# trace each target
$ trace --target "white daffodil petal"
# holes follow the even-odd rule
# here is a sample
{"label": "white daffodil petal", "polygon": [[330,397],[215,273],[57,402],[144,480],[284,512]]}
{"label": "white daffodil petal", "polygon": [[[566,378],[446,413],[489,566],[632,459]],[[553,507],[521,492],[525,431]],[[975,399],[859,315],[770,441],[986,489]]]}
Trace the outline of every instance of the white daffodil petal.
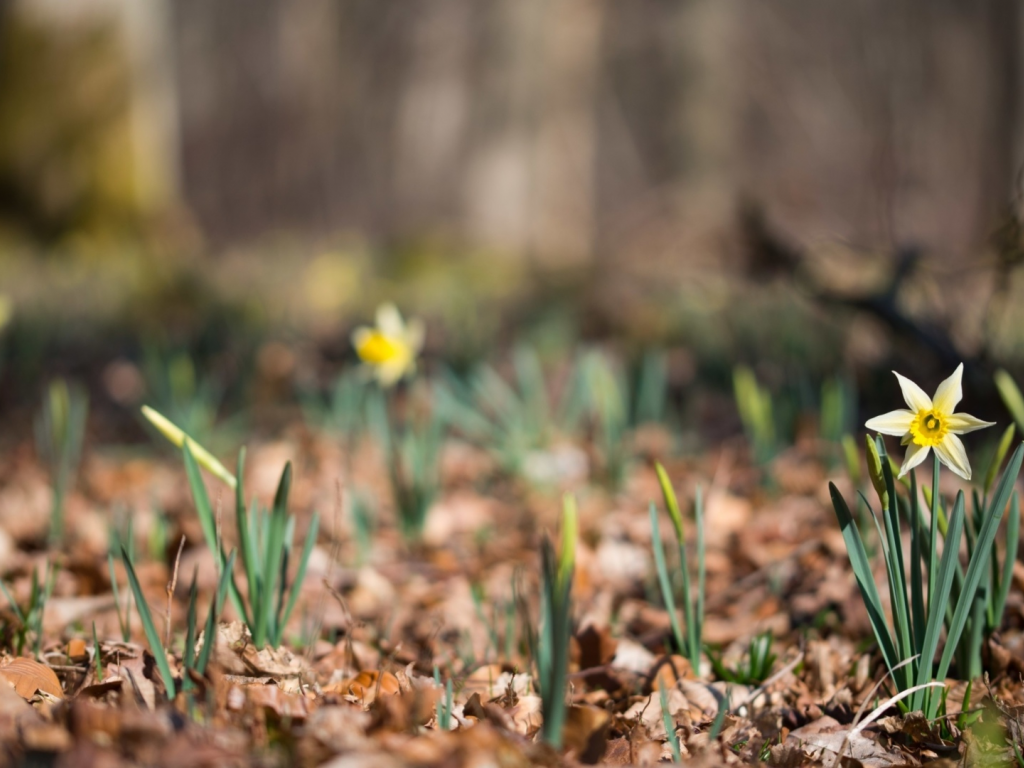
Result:
{"label": "white daffodil petal", "polygon": [[922,446],[915,444],[910,444],[907,448],[905,455],[904,461],[900,469],[898,477],[902,478],[905,475],[911,470],[922,463],[927,456],[930,449],[928,446]]}
{"label": "white daffodil petal", "polygon": [[897,376],[903,395],[907,404],[911,411],[918,412],[932,409],[933,405],[931,398],[915,383],[895,371],[893,373]]}
{"label": "white daffodil petal", "polygon": [[908,433],[910,426],[915,414],[908,410],[897,410],[872,418],[866,422],[865,427],[870,430],[892,436],[902,436]]}
{"label": "white daffodil petal", "polygon": [[961,363],[950,377],[940,383],[933,399],[933,407],[940,412],[946,414],[952,414],[956,406],[962,400],[962,383],[963,364]]}
{"label": "white daffodil petal", "polygon": [[952,434],[947,434],[941,442],[935,446],[936,453],[941,461],[954,472],[966,480],[970,480],[972,473],[965,449],[959,438]]}
{"label": "white daffodil petal", "polygon": [[958,434],[963,434],[994,425],[994,422],[987,422],[965,413],[955,413],[946,417],[946,425],[951,432]]}
{"label": "white daffodil petal", "polygon": [[405,331],[405,325],[397,308],[393,303],[386,303],[379,306],[376,313],[377,327],[384,335],[393,338],[403,338]]}

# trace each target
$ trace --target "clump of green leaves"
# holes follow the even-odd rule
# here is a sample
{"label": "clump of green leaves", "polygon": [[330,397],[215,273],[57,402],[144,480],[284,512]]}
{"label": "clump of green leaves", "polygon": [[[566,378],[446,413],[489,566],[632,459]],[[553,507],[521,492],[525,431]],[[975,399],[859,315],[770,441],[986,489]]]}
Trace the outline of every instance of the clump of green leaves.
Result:
{"label": "clump of green leaves", "polygon": [[13,633],[12,642],[15,655],[20,656],[28,645],[31,636],[33,653],[37,658],[41,651],[43,618],[47,601],[51,595],[59,567],[47,564],[41,579],[37,570],[33,569],[31,577],[29,597],[25,605],[19,605],[14,599],[4,583],[0,580],[0,588],[15,616],[16,624],[11,628]]}
{"label": "clump of green leaves", "polygon": [[[246,578],[247,588],[244,600],[232,574],[229,593],[234,606],[249,628],[253,643],[259,649],[268,643],[277,648],[281,643],[285,627],[296,606],[310,556],[317,537],[319,517],[313,514],[300,555],[294,580],[289,585],[288,572],[295,548],[296,518],[287,511],[292,474],[291,463],[287,463],[280,478],[271,509],[261,508],[255,500],[247,506],[243,492],[243,480],[245,453],[244,447],[239,453],[235,491],[235,513],[242,567]],[[230,562],[219,541],[213,509],[191,450],[190,440],[183,445],[183,456],[193,499],[207,543],[217,555],[221,572],[230,571]]]}
{"label": "clump of green leaves", "polygon": [[773,636],[769,630],[756,635],[750,640],[744,659],[734,668],[727,667],[720,655],[708,653],[715,673],[718,678],[727,682],[745,685],[758,685],[764,682],[770,675],[777,656],[772,652]]}
{"label": "clump of green leaves", "polygon": [[366,378],[362,371],[352,367],[338,375],[329,390],[323,395],[312,393],[305,393],[300,401],[307,424],[316,429],[338,434],[350,445],[366,427],[366,404],[369,393]]}
{"label": "clump of green leaves", "polygon": [[574,497],[566,495],[563,501],[561,543],[558,553],[547,537],[541,543],[541,617],[538,637],[530,644],[534,645],[543,715],[542,738],[556,749],[561,748],[563,728],[566,716],[565,694],[569,656],[569,645],[572,634],[572,608],[571,593],[575,562],[575,553],[578,536],[577,510]]}
{"label": "clump of green leaves", "polygon": [[437,407],[460,433],[468,440],[490,452],[503,471],[514,476],[526,476],[529,455],[547,448],[557,431],[566,426],[566,413],[582,414],[585,407],[582,400],[584,393],[570,389],[567,395],[576,401],[556,406],[551,399],[540,358],[530,346],[519,346],[512,353],[513,380],[509,383],[490,365],[481,365],[464,381],[449,372],[435,394]]}
{"label": "clump of green leaves", "polygon": [[[990,568],[993,545],[1024,458],[1024,445],[1016,449],[990,500],[978,506],[978,523],[966,571],[960,576],[959,554],[965,523],[965,501],[963,491],[959,492],[944,526],[939,521],[945,517],[938,490],[939,458],[934,459],[929,518],[926,524],[914,471],[910,475],[910,493],[907,499],[897,495],[894,474],[882,440],[869,442],[868,470],[881,506],[881,522],[865,498],[877,528],[892,608],[892,625],[888,623],[860,533],[848,506],[834,484],[830,484],[833,505],[840,524],[853,570],[884,660],[899,692],[907,694],[905,706],[934,718],[942,701],[928,685],[946,679],[965,628],[976,610],[975,601]],[[905,557],[902,541],[902,521],[910,526],[911,542],[909,557]],[[935,660],[943,627],[946,631],[946,643],[935,667]],[[954,584],[959,581],[959,594],[953,594]],[[969,670],[959,669],[961,677]]]}
{"label": "clump of green leaves", "polygon": [[699,671],[702,646],[702,631],[704,616],[705,592],[705,554],[702,490],[697,489],[694,507],[694,516],[696,531],[696,573],[697,589],[693,590],[691,571],[687,552],[684,522],[675,492],[664,468],[657,462],[655,466],[665,503],[675,533],[679,560],[679,571],[682,583],[682,596],[685,627],[680,626],[673,583],[666,561],[659,528],[657,510],[652,501],[649,508],[652,532],[652,544],[662,597],[670,617],[673,636],[677,649],[687,657],[694,671]]}
{"label": "clump of green leaves", "polygon": [[631,438],[634,430],[644,423],[663,423],[667,407],[667,376],[664,355],[654,351],[648,352],[642,359],[634,380],[620,372],[605,353],[595,350],[585,354],[577,367],[574,385],[585,392],[587,412],[593,422],[595,442],[601,459],[603,480],[611,489],[622,488],[632,459]]}
{"label": "clump of green leaves", "polygon": [[41,457],[49,467],[53,491],[49,537],[51,544],[57,544],[63,539],[64,527],[64,503],[67,492],[71,489],[80,460],[88,409],[88,397],[83,389],[62,379],[56,379],[50,384],[40,413],[35,422],[36,445]]}
{"label": "clump of green leaves", "polygon": [[287,511],[292,473],[290,462],[284,467],[271,509],[261,508],[255,500],[249,506],[245,502],[243,488],[245,449],[239,451],[236,476],[227,471],[219,461],[163,416],[149,408],[143,407],[144,414],[169,439],[181,448],[189,484],[204,537],[215,557],[220,573],[229,572],[228,559],[221,542],[213,509],[199,470],[200,463],[235,492],[235,514],[243,572],[246,578],[247,588],[244,599],[232,573],[228,593],[236,610],[248,627],[257,649],[269,643],[275,647],[281,645],[284,629],[295,608],[318,530],[319,518],[315,513],[310,522],[303,547],[298,559],[294,581],[288,583],[288,574],[295,548],[296,518]]}

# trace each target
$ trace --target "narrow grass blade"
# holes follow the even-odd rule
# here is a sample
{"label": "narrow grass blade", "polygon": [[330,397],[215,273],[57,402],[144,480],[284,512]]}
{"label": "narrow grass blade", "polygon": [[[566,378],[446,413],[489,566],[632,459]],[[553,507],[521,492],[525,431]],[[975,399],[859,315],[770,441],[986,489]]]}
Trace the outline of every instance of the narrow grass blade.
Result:
{"label": "narrow grass blade", "polygon": [[317,539],[319,520],[318,515],[314,514],[307,532],[305,541],[294,580],[292,584],[291,591],[288,602],[280,619],[280,625],[282,629],[287,623],[296,605],[304,579],[311,553]]}
{"label": "narrow grass blade", "polygon": [[272,617],[271,612],[280,574],[287,523],[287,513],[286,508],[291,483],[292,469],[288,461],[283,472],[276,492],[264,546],[262,572],[262,587],[259,601],[254,609],[254,620],[256,624],[254,631],[254,643],[258,648],[262,648],[263,642],[267,640],[271,630]]}
{"label": "narrow grass blade", "polygon": [[915,653],[920,654],[922,648],[925,631],[925,619],[924,590],[922,580],[922,561],[924,557],[921,539],[921,532],[917,524],[919,499],[916,472],[911,471],[911,488],[910,507],[908,517],[911,529],[910,579],[912,622],[912,632]]}
{"label": "narrow grass blade", "polygon": [[705,613],[706,573],[703,496],[701,487],[698,485],[695,492],[695,501],[694,508],[696,532],[696,551],[698,562],[698,582],[694,620],[695,624],[692,632],[689,630],[693,656],[690,663],[697,662],[693,672],[699,675],[699,664],[703,633],[703,621]]}
{"label": "narrow grass blade", "polygon": [[670,745],[675,763],[680,763],[682,759],[680,745],[678,736],[673,719],[669,710],[669,703],[663,679],[659,687],[659,694],[663,725],[665,729],[667,739]]}
{"label": "narrow grass blade", "polygon": [[883,510],[883,516],[889,552],[889,566],[888,579],[893,611],[894,626],[901,651],[900,658],[909,658],[914,655],[907,591],[905,560],[903,554],[899,507],[899,501],[896,495],[894,474],[882,441],[877,439],[879,454],[882,459],[882,471],[887,490],[889,502],[888,510]]}
{"label": "narrow grass blade", "polygon": [[126,571],[130,587],[135,597],[136,605],[151,651],[155,658],[157,666],[163,680],[168,698],[173,699],[176,692],[175,682],[167,660],[167,656],[151,614],[132,564],[127,552],[122,545],[121,550],[122,558]]}
{"label": "narrow grass blade", "polygon": [[[208,546],[215,554],[219,554],[218,548],[215,518],[207,491],[201,477],[198,465],[193,454],[188,440],[182,446],[182,451],[186,474],[201,527]],[[222,566],[222,562],[217,562],[218,567]]]}
{"label": "narrow grass blade", "polygon": [[718,710],[710,728],[708,732],[708,742],[714,742],[718,737],[724,724],[725,717],[728,713],[730,709],[731,688],[727,688],[723,697],[718,700]]}
{"label": "narrow grass blade", "polygon": [[92,633],[94,645],[93,648],[93,658],[96,678],[97,682],[102,682],[104,675],[102,660],[101,646],[98,640],[95,621],[92,621]]}
{"label": "narrow grass blade", "polygon": [[196,659],[195,670],[199,675],[204,675],[211,654],[216,642],[216,629],[232,576],[236,554],[233,550],[227,557],[226,566],[221,575],[214,601],[210,607],[204,631],[204,643]]}
{"label": "narrow grass blade", "polygon": [[1001,624],[1009,591],[1012,583],[1013,570],[1017,560],[1019,541],[1020,521],[1021,517],[1019,496],[1015,491],[1012,498],[1006,533],[1006,545],[1001,576],[995,592],[992,627],[997,630]]}
{"label": "narrow grass blade", "polygon": [[[938,454],[933,451],[933,469],[930,505],[929,538],[927,545],[929,576],[928,584],[929,594],[929,604],[928,613],[929,617],[938,616],[938,611],[948,604],[948,595],[946,601],[938,602],[935,592],[938,578],[939,563],[937,551],[938,533],[938,519],[941,506],[939,488],[939,479],[940,465]],[[943,533],[944,537],[948,531],[948,520]],[[930,659],[925,663],[930,664]]]}
{"label": "narrow grass blade", "polygon": [[[236,522],[242,556],[242,563],[248,586],[249,604],[254,607],[261,598],[262,587],[259,580],[258,531],[254,530],[256,518],[248,513],[243,494],[245,451],[243,447],[239,453],[237,464],[237,476],[239,481],[236,488],[235,501]],[[230,588],[232,602],[241,617],[242,615],[253,634],[255,631],[255,618],[246,608],[233,577]]]}
{"label": "narrow grass blade", "polygon": [[900,660],[890,633],[871,567],[856,523],[844,499],[834,484],[830,482],[829,488],[833,506],[837,516],[857,583],[863,597],[872,627],[888,669],[893,670]]}
{"label": "narrow grass blade", "polygon": [[687,652],[687,647],[677,613],[670,577],[668,573],[663,547],[658,524],[657,509],[652,501],[649,508],[652,531],[652,544],[657,574],[664,604],[669,615],[673,634],[679,652],[683,653]]}
{"label": "narrow grass blade", "polygon": [[[944,623],[945,613],[944,606],[948,603],[960,550],[959,544],[961,539],[964,514],[964,499],[961,491],[957,497],[949,522],[948,535],[945,540],[945,545],[937,570],[937,581],[932,585],[933,593],[931,602],[932,608],[925,630],[918,667],[917,684],[922,685],[930,681],[934,662],[934,658]],[[924,688],[920,694],[915,696],[910,705],[912,710],[923,708]]]}

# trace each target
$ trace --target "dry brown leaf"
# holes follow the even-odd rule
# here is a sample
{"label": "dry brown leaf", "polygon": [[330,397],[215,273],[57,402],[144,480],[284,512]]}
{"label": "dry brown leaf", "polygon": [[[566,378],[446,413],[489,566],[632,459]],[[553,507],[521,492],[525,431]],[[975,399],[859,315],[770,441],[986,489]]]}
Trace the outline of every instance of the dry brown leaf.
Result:
{"label": "dry brown leaf", "polygon": [[282,717],[305,720],[310,711],[310,701],[301,694],[283,692],[280,687],[271,683],[263,684],[257,683],[241,686],[248,701],[256,707],[269,709]]}
{"label": "dry brown leaf", "polygon": [[350,679],[324,687],[324,693],[333,693],[345,696],[351,696],[356,698],[364,704],[369,704],[375,699],[379,691],[380,695],[388,696],[398,694],[400,690],[400,684],[398,678],[390,672],[381,673],[376,670],[367,670]]}
{"label": "dry brown leaf", "polygon": [[74,638],[68,642],[66,654],[69,659],[76,663],[88,660],[88,653],[86,644],[84,640],[80,638]]}
{"label": "dry brown leaf", "polygon": [[562,733],[564,746],[574,751],[578,759],[585,763],[594,763],[602,757],[606,749],[607,737],[607,729],[611,716],[608,711],[592,706],[572,706],[568,711]]}
{"label": "dry brown leaf", "polygon": [[34,660],[26,658],[15,658],[0,668],[0,674],[13,686],[17,693],[27,700],[32,698],[39,691],[59,699],[64,699],[64,694],[59,680],[51,668]]}

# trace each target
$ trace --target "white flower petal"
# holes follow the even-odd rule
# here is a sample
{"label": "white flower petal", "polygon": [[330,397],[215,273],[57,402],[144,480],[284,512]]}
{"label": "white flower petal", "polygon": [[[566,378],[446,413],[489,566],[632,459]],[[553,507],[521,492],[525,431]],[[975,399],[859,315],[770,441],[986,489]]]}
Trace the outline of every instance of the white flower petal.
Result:
{"label": "white flower petal", "polygon": [[376,312],[377,328],[385,335],[392,338],[402,338],[405,332],[405,325],[399,312],[396,306],[389,302],[379,306]]}
{"label": "white flower petal", "polygon": [[904,397],[907,404],[911,411],[916,412],[927,410],[931,410],[933,406],[931,398],[915,383],[895,371],[893,372],[897,377]]}
{"label": "white flower petal", "polygon": [[866,422],[865,427],[870,430],[883,434],[901,437],[908,432],[915,414],[908,410],[897,410],[872,418]]}
{"label": "white flower petal", "polygon": [[970,480],[972,473],[965,449],[959,438],[952,434],[947,434],[939,444],[934,447],[941,462],[945,464],[953,471],[966,480]]}
{"label": "white flower petal", "polygon": [[994,422],[987,422],[965,413],[957,413],[949,415],[946,419],[947,426],[950,431],[957,434],[963,434],[994,425]]}
{"label": "white flower petal", "polygon": [[901,478],[914,468],[922,463],[927,456],[930,449],[928,446],[921,446],[914,443],[908,445],[905,455],[904,461],[900,469],[898,477]]}
{"label": "white flower petal", "polygon": [[962,382],[963,364],[961,363],[950,377],[940,383],[933,399],[933,407],[941,413],[946,414],[952,414],[956,406],[962,400]]}

